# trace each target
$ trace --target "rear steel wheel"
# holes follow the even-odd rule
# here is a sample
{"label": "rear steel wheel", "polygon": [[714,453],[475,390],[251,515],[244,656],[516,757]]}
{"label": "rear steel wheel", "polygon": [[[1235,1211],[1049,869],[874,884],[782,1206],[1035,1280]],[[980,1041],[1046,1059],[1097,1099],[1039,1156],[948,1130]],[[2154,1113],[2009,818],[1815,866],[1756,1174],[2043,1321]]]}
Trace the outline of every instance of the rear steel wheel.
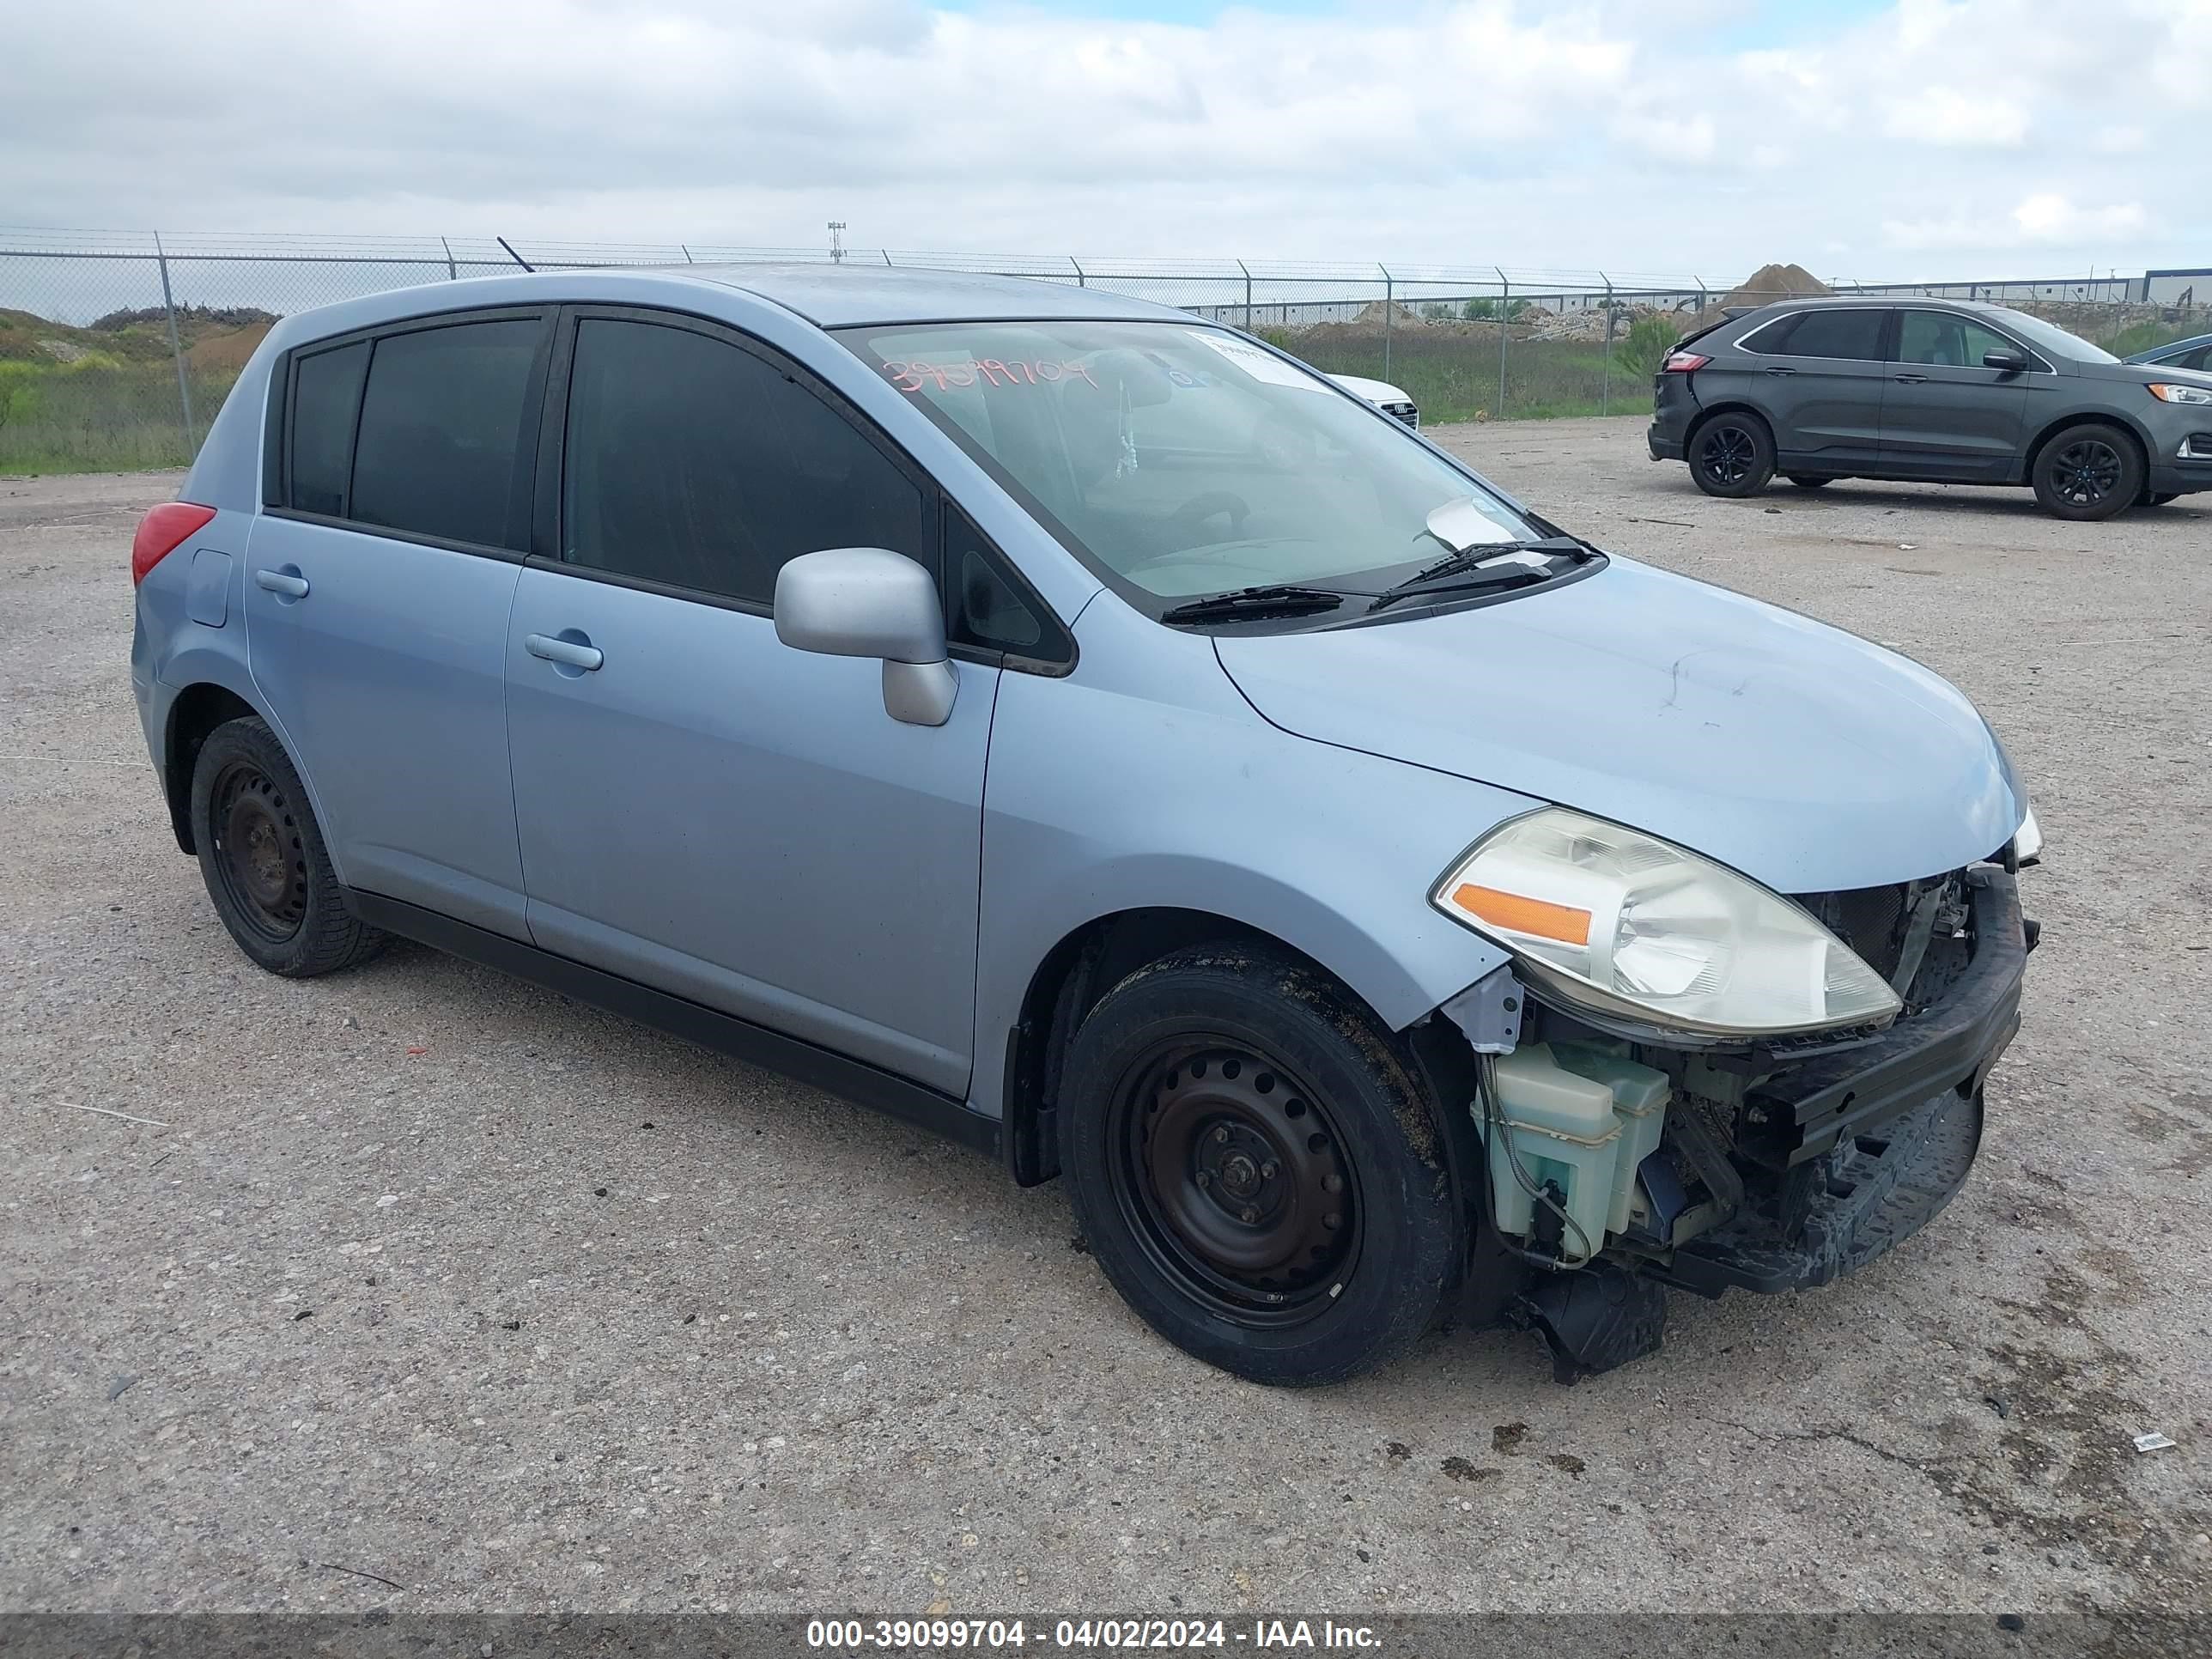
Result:
{"label": "rear steel wheel", "polygon": [[217,914],[242,951],[268,971],[297,978],[327,973],[365,959],[381,947],[386,936],[355,920],[347,906],[299,774],[270,727],[258,718],[241,717],[218,726],[205,738],[193,764],[189,821],[204,882]]}
{"label": "rear steel wheel", "polygon": [[210,823],[215,833],[215,870],[237,918],[272,945],[281,945],[295,938],[306,915],[307,885],[305,860],[298,823],[285,793],[251,761],[233,760],[222,767],[213,782]]}

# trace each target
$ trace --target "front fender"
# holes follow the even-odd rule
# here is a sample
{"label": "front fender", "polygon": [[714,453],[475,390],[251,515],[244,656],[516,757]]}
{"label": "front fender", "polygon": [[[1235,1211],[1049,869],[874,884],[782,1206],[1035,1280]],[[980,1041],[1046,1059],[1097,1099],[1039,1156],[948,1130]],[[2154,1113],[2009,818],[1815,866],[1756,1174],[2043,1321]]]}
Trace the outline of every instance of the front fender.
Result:
{"label": "front fender", "polygon": [[1032,975],[1060,943],[1088,923],[1126,911],[1164,908],[1215,915],[1291,945],[1342,980],[1393,1030],[1403,1030],[1507,959],[1495,945],[1443,916],[1426,902],[1432,884],[1480,834],[1537,804],[1515,793],[1404,763],[1298,738],[1268,724],[1234,690],[1203,636],[1178,635],[1122,611],[1159,640],[1143,676],[1126,675],[1122,629],[1084,629],[1082,668],[1067,679],[1008,672],[1000,681],[986,798],[973,1106],[996,1116],[1002,1110],[1007,1036],[1019,1021]]}

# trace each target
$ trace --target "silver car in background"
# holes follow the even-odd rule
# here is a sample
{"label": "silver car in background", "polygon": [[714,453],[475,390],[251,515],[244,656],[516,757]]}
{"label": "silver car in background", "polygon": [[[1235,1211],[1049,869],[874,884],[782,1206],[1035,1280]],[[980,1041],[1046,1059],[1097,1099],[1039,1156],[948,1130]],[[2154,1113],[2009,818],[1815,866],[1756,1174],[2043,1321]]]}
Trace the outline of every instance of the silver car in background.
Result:
{"label": "silver car in background", "polygon": [[1419,411],[1414,401],[1404,389],[1387,382],[1354,375],[1333,374],[1327,377],[1355,396],[1363,398],[1412,428],[1418,429],[1420,423]]}

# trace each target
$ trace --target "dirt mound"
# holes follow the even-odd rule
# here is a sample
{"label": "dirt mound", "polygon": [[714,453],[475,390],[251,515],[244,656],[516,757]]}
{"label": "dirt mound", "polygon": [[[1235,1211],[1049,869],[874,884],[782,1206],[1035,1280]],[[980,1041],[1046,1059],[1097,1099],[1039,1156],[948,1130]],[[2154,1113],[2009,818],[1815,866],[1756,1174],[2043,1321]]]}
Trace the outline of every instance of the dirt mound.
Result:
{"label": "dirt mound", "polygon": [[1426,319],[1401,304],[1392,302],[1386,307],[1384,301],[1377,301],[1368,303],[1352,322],[1353,326],[1364,329],[1379,331],[1384,326],[1387,319],[1392,328],[1424,325]]}
{"label": "dirt mound", "polygon": [[1719,302],[1722,307],[1762,306],[1784,298],[1830,295],[1833,291],[1802,267],[1795,264],[1769,264],[1760,268]]}
{"label": "dirt mound", "polygon": [[[234,329],[258,324],[266,325],[276,320],[275,314],[258,307],[217,307],[187,304],[175,309],[175,319],[180,331],[187,333],[211,329]],[[88,325],[94,331],[115,331],[147,325],[166,325],[170,313],[162,306],[113,311],[100,317]]]}
{"label": "dirt mound", "polygon": [[260,322],[228,331],[210,333],[191,343],[185,353],[189,367],[199,371],[235,373],[242,368],[272,325],[269,322]]}

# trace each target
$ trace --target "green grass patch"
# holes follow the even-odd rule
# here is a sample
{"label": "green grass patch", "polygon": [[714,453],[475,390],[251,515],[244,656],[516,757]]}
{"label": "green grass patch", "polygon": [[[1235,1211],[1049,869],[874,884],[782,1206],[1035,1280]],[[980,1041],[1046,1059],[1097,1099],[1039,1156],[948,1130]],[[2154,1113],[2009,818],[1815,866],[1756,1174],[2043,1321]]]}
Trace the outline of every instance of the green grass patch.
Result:
{"label": "green grass patch", "polygon": [[[1394,331],[1387,355],[1380,331],[1326,329],[1262,331],[1272,343],[1327,373],[1353,374],[1389,382],[1405,389],[1421,410],[1424,424],[1468,420],[1534,419],[1649,412],[1657,358],[1675,337],[1672,324],[1660,324],[1666,338],[1654,348],[1637,340],[1634,327],[1613,343],[1610,358],[1603,341],[1543,340],[1510,330],[1502,356],[1498,329],[1417,329]],[[1633,342],[1649,364],[1631,354]]]}
{"label": "green grass patch", "polygon": [[2108,337],[2087,337],[2116,356],[2124,358],[2207,331],[2198,324],[2171,324],[2160,321],[2143,321],[2112,331]]}
{"label": "green grass patch", "polygon": [[70,363],[0,360],[0,475],[140,470],[186,465],[236,374],[192,373],[189,377],[196,422],[190,433],[185,426],[174,361],[129,362],[105,354],[89,353]]}

